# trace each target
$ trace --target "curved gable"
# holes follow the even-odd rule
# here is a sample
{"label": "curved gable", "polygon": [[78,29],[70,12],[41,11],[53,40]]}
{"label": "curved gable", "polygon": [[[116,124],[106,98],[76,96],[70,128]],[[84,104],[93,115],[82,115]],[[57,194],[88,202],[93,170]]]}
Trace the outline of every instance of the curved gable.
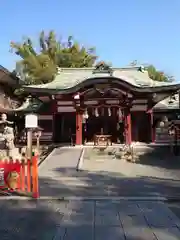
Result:
{"label": "curved gable", "polygon": [[119,69],[114,67],[111,72],[107,71],[93,71],[97,69],[89,68],[71,68],[61,69],[61,71],[52,82],[46,84],[36,85],[23,86],[25,91],[31,93],[40,93],[45,95],[54,94],[61,94],[59,95],[68,94],[74,94],[77,92],[85,91],[87,88],[91,88],[97,84],[109,84],[109,83],[117,85],[119,89],[128,93],[136,95],[142,95],[148,97],[152,99],[153,97],[153,102],[156,103],[162,100],[172,94],[176,93],[180,88],[180,84],[175,84],[156,82],[149,78],[147,71],[139,70],[139,67],[135,67],[131,68],[123,68]]}
{"label": "curved gable", "polygon": [[6,84],[11,86],[19,84],[18,83],[18,78],[12,73],[2,66],[0,64],[0,83]]}
{"label": "curved gable", "polygon": [[57,92],[57,91],[62,92],[70,91],[72,88],[72,90],[79,87],[77,86],[83,86],[83,83],[85,86],[87,82],[91,81],[93,82],[96,78],[98,81],[102,81],[99,79],[104,79],[105,82],[107,78],[108,79],[112,79],[113,78],[120,81],[124,85],[129,86],[133,86],[138,88],[156,87],[160,86],[160,87],[169,85],[169,83],[165,83],[153,81],[149,76],[147,72],[148,71],[141,71],[140,72],[139,67],[131,67],[127,68],[113,68],[111,72],[107,71],[94,71],[97,69],[91,68],[67,68],[61,69],[60,73],[57,75],[53,81],[46,84],[24,86],[24,89],[26,89],[31,92],[38,91],[36,92],[41,92],[45,93],[49,91],[52,92],[52,91]]}

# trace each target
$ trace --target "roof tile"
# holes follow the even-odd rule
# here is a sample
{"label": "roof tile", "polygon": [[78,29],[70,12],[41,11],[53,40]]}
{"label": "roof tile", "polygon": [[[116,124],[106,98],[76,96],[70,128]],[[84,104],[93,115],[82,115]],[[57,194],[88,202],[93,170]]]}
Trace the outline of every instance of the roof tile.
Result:
{"label": "roof tile", "polygon": [[[88,79],[99,77],[106,77],[110,75],[106,73],[93,73],[94,68],[63,68],[65,69],[61,69],[61,73],[57,75],[56,75],[55,79],[51,82],[46,84],[36,85],[28,85],[27,87],[37,88],[52,89],[59,89],[59,90],[71,88],[84,81]],[[138,71],[137,67],[133,68],[114,68],[113,71],[113,75],[111,76],[118,78],[127,82],[135,86],[141,87],[145,87],[150,86],[148,87],[159,86],[168,85],[171,83],[165,82],[158,82],[153,80],[149,78],[148,74],[145,70],[145,72]]]}

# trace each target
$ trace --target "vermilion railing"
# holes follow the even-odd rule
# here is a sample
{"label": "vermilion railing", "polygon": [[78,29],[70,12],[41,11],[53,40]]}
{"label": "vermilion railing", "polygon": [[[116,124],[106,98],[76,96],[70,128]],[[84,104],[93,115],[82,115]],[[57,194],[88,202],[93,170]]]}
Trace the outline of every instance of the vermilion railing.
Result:
{"label": "vermilion railing", "polygon": [[7,192],[16,192],[25,195],[31,196],[35,198],[39,198],[38,174],[38,156],[33,156],[31,160],[29,159],[18,160],[14,161],[11,159],[0,160],[0,189]]}

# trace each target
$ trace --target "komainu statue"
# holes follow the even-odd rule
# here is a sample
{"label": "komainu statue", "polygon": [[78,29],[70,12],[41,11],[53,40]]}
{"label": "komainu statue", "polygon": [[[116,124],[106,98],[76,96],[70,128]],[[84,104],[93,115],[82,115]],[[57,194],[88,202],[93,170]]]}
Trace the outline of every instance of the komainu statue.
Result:
{"label": "komainu statue", "polygon": [[4,145],[4,148],[10,150],[14,149],[15,148],[14,141],[14,131],[12,126],[13,124],[14,123],[7,120],[7,115],[3,113],[1,116],[0,125],[0,138],[1,144],[3,141]]}

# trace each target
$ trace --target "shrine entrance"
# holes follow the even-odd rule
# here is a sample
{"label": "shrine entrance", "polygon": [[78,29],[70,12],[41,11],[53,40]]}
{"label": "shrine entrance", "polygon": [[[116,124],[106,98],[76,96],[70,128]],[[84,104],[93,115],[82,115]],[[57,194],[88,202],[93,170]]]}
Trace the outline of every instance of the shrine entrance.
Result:
{"label": "shrine entrance", "polygon": [[123,115],[119,108],[102,107],[98,107],[100,108],[89,108],[85,111],[87,111],[83,116],[83,138],[85,143],[89,142],[93,142],[96,135],[108,135],[113,143],[124,143],[124,138],[125,128],[123,120]]}
{"label": "shrine entrance", "polygon": [[[131,141],[129,135],[131,135],[131,121],[126,118],[130,115],[130,109],[133,96],[132,94],[122,90],[117,86],[112,84],[99,84],[88,86],[87,89],[82,89],[85,91],[78,93],[81,94],[74,97],[79,96],[80,102],[80,108],[82,112],[82,143],[93,142],[96,146],[95,139],[99,138],[104,139],[108,139],[108,144],[117,143],[122,143]],[[78,100],[76,100],[76,104],[78,104]],[[129,121],[127,125],[127,120]]]}

